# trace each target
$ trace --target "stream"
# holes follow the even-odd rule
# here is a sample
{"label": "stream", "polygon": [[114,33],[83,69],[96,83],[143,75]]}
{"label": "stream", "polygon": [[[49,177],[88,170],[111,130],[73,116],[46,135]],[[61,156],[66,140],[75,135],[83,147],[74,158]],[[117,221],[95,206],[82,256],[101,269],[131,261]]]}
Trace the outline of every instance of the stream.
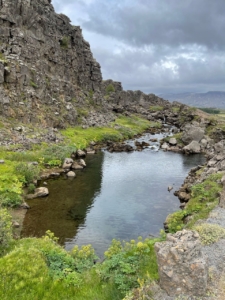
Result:
{"label": "stream", "polygon": [[[205,158],[202,154],[187,156],[176,153],[158,150],[159,142],[149,142],[150,138],[162,139],[162,134],[153,135],[145,134],[138,141],[147,141],[152,145],[142,151],[114,153],[110,153],[104,150],[94,155],[86,156],[87,169],[76,171],[76,178],[71,180],[63,177],[46,181],[50,193],[48,197],[26,201],[31,208],[27,213],[24,220],[22,233],[23,237],[32,236],[41,237],[49,229],[59,238],[59,242],[69,251],[76,245],[92,244],[96,251],[97,255],[102,256],[104,252],[109,246],[113,238],[127,241],[138,238],[139,235],[146,239],[149,235],[158,236],[167,215],[179,209],[179,200],[173,194],[182,184],[190,169],[195,166],[204,164]],[[169,193],[168,186],[173,186],[173,190]],[[128,141],[131,145],[134,141]]]}

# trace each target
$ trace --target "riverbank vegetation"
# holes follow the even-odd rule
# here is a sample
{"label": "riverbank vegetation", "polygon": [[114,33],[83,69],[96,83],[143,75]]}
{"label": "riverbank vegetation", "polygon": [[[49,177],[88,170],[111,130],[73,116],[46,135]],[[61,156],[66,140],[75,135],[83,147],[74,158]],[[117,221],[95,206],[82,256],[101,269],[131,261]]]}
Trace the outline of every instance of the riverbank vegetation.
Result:
{"label": "riverbank vegetation", "polygon": [[190,199],[183,210],[180,210],[171,214],[167,218],[167,224],[169,233],[174,233],[185,228],[192,229],[198,219],[206,219],[210,211],[218,205],[219,198],[219,194],[222,189],[222,185],[220,181],[222,177],[223,173],[210,174],[207,179],[200,183],[198,183],[192,186],[191,195]]}
{"label": "riverbank vegetation", "polygon": [[[69,252],[65,251],[62,247],[57,244],[57,239],[49,230],[43,238],[26,238],[17,240],[13,240],[12,219],[6,208],[13,208],[19,206],[23,200],[23,190],[25,186],[30,191],[35,187],[34,182],[38,179],[41,172],[47,167],[60,167],[64,159],[69,156],[78,149],[83,149],[89,146],[90,142],[103,143],[109,141],[119,141],[130,138],[150,128],[160,128],[161,123],[151,122],[137,116],[127,117],[121,116],[108,127],[100,128],[96,127],[84,129],[80,127],[68,128],[60,131],[64,141],[59,143],[34,145],[30,150],[14,151],[16,146],[0,147],[0,159],[5,160],[0,166],[0,269],[1,276],[0,283],[0,299],[5,300],[17,299],[22,300],[34,299],[39,300],[72,299],[76,296],[76,300],[91,299],[106,300],[127,298],[135,287],[137,292],[158,279],[158,271],[154,247],[155,242],[165,240],[165,235],[158,239],[134,240],[124,243],[113,239],[111,246],[105,253],[104,259],[101,263],[96,256],[94,250],[90,244],[81,248],[75,247]],[[167,223],[169,232],[173,233],[184,228],[196,229],[203,237],[207,237],[211,228],[195,227],[196,220],[207,218],[209,213],[218,203],[218,197],[222,187],[220,182],[222,173],[209,175],[203,182],[193,185],[191,192],[191,198],[183,210],[178,211],[168,216]],[[224,234],[219,231],[217,235],[211,234],[210,240],[204,239],[205,244]],[[180,143],[181,134],[179,133],[175,136]]]}
{"label": "riverbank vegetation", "polygon": [[160,128],[161,124],[156,122],[150,122],[136,116],[130,117],[120,117],[107,128],[93,128],[83,129],[79,127],[65,129],[60,132],[64,138],[63,142],[56,144],[48,144],[35,145],[29,150],[15,151],[16,146],[0,147],[0,157],[2,161],[0,165],[0,269],[1,276],[0,285],[0,299],[21,299],[73,299],[75,294],[77,300],[82,299],[122,299],[130,289],[140,286],[138,282],[152,281],[158,278],[156,258],[153,247],[155,242],[161,239],[132,240],[128,243],[122,243],[113,239],[111,247],[106,251],[104,261],[99,263],[93,249],[90,245],[80,248],[76,247],[70,252],[65,251],[62,247],[58,245],[53,233],[49,232],[42,238],[26,238],[17,240],[13,240],[12,218],[7,208],[14,208],[22,204],[24,187],[30,190],[35,188],[34,184],[43,169],[47,167],[61,166],[63,160],[77,150],[88,147],[91,141],[103,143],[109,141],[119,141],[130,138],[150,128]]}
{"label": "riverbank vegetation", "polygon": [[41,171],[42,170],[47,167],[60,167],[66,157],[70,157],[71,153],[76,152],[77,149],[83,149],[89,146],[90,142],[93,141],[96,143],[103,143],[109,141],[119,141],[131,138],[135,135],[143,132],[149,128],[160,128],[161,124],[162,123],[152,122],[137,116],[128,117],[120,116],[115,122],[111,123],[109,127],[93,127],[85,129],[78,127],[68,128],[60,132],[65,139],[60,143],[54,144],[49,144],[43,143],[39,145],[36,144],[32,146],[31,150],[15,151],[16,146],[0,147],[0,159],[4,159],[4,163],[0,165],[0,206],[9,207],[15,207],[22,203],[23,187],[28,187],[29,190],[33,187],[33,183],[37,180]]}
{"label": "riverbank vegetation", "polygon": [[42,238],[27,238],[11,242],[10,251],[0,259],[0,270],[1,274],[0,287],[0,299],[5,300],[18,299],[22,300],[35,299],[45,300],[72,299],[76,296],[76,300],[91,299],[107,300],[116,299],[123,299],[127,292],[133,288],[138,287],[140,282],[148,282],[158,279],[158,273],[155,253],[153,247],[155,242],[163,239],[147,239],[143,241],[141,238],[137,241],[132,240],[128,243],[123,244],[113,239],[111,247],[105,252],[105,260],[101,263],[94,263],[95,256],[93,248],[89,245],[81,248],[76,247],[70,252],[66,251],[56,243],[56,239],[50,231]]}

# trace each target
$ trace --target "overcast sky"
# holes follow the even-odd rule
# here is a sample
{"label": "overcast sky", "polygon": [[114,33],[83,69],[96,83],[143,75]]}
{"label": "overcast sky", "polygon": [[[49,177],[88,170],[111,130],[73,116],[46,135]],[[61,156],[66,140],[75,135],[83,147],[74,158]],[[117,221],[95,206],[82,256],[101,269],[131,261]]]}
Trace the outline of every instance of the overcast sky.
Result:
{"label": "overcast sky", "polygon": [[84,38],[89,42],[94,56],[101,65],[103,78],[122,82],[124,89],[141,90],[148,93],[163,93],[225,91],[225,0],[62,0],[51,0],[57,13],[63,13],[69,16],[73,25],[81,26]]}

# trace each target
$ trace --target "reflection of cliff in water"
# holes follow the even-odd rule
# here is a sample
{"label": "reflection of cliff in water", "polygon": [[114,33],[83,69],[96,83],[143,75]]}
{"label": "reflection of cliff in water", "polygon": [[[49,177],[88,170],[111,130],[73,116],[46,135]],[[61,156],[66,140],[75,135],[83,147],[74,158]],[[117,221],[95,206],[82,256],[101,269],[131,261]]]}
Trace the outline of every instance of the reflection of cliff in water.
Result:
{"label": "reflection of cliff in water", "polygon": [[198,166],[196,165],[202,164],[202,166],[205,162],[205,157],[201,154],[194,154],[192,155],[183,155],[183,163],[184,167],[189,168],[189,167],[192,168],[194,164],[195,165]]}
{"label": "reflection of cliff in water", "polygon": [[35,199],[27,201],[31,209],[28,211],[24,220],[22,233],[22,237],[33,236],[39,237],[44,235],[47,230],[51,230],[56,236],[60,238],[60,243],[64,244],[66,238],[72,238],[76,235],[78,227],[85,222],[86,215],[92,206],[94,199],[100,190],[102,177],[102,164],[104,155],[102,152],[97,155],[89,156],[86,158],[87,168],[81,171],[76,171],[77,176],[75,179],[71,180],[61,178],[56,180],[47,180],[50,193],[48,197]]}

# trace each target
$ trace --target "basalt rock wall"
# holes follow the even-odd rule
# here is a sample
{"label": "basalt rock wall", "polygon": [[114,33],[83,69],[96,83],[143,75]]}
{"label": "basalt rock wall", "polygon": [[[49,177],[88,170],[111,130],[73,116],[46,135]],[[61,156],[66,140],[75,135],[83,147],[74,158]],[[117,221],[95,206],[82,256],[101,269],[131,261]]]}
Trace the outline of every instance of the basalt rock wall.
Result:
{"label": "basalt rock wall", "polygon": [[80,105],[84,105],[88,98],[90,91],[95,92],[101,102],[101,97],[99,94],[102,78],[100,66],[93,57],[91,52],[89,43],[83,39],[82,32],[79,26],[72,26],[68,17],[64,15],[55,13],[50,1],[46,0],[0,0],[0,7],[0,104],[1,114],[5,116],[28,122],[34,121],[39,122],[38,117],[44,122],[49,123],[66,121],[72,124],[76,122],[77,113],[75,107]]}
{"label": "basalt rock wall", "polygon": [[71,125],[82,124],[89,126],[103,125],[115,118],[112,112],[122,112],[126,110],[133,112],[141,112],[137,107],[145,109],[152,105],[159,105],[169,103],[152,94],[146,95],[140,91],[123,91],[121,83],[110,80],[103,81],[99,63],[93,57],[89,43],[83,39],[81,27],[71,25],[69,18],[62,14],[56,14],[50,0],[0,0],[0,116],[7,117],[8,120],[15,120],[24,123],[36,123],[40,125],[60,128]]}

